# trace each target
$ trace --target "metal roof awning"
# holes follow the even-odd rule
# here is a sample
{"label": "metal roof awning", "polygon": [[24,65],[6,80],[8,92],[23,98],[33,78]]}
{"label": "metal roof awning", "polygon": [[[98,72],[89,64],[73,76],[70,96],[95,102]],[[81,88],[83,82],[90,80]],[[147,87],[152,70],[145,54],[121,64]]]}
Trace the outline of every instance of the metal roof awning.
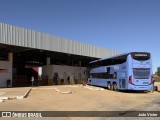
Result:
{"label": "metal roof awning", "polygon": [[[106,49],[83,43],[67,39],[54,36],[47,34],[46,34],[32,30],[25,29],[20,27],[12,26],[14,25],[9,25],[4,23],[0,23],[0,44],[2,44],[9,45],[11,50],[15,51],[19,51],[20,48],[23,52],[23,50],[32,49],[36,49],[49,51],[77,55],[89,57],[102,58],[104,58],[120,54],[120,52],[113,50]],[[17,46],[16,48],[11,46]],[[19,50],[16,50],[17,48]],[[14,48],[15,50],[13,50]]]}

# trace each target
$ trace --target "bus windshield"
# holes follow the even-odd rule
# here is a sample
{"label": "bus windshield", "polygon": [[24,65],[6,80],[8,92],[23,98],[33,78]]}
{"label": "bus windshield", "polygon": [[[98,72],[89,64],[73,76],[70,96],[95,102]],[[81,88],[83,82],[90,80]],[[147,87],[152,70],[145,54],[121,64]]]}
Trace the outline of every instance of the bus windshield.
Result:
{"label": "bus windshield", "polygon": [[135,79],[149,79],[150,73],[150,69],[149,68],[145,69],[147,68],[143,69],[139,69],[135,68],[137,69],[134,68],[133,70],[133,74]]}

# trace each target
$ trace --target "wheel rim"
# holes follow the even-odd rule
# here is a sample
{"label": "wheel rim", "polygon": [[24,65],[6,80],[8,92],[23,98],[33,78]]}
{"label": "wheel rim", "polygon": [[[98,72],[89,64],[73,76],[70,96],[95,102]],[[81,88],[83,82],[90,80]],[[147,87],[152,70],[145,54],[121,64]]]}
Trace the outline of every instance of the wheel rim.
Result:
{"label": "wheel rim", "polygon": [[111,87],[111,84],[109,82],[108,84],[108,88],[110,91]]}
{"label": "wheel rim", "polygon": [[116,92],[117,88],[117,85],[115,83],[114,85],[114,89]]}

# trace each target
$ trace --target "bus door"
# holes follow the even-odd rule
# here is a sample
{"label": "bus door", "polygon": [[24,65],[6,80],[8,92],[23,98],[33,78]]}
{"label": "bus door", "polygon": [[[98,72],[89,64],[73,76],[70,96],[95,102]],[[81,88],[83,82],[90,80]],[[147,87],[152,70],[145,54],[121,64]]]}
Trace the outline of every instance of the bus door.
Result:
{"label": "bus door", "polygon": [[122,89],[126,89],[127,85],[127,72],[125,71],[119,71],[118,74],[119,78],[118,76],[119,84],[119,88]]}

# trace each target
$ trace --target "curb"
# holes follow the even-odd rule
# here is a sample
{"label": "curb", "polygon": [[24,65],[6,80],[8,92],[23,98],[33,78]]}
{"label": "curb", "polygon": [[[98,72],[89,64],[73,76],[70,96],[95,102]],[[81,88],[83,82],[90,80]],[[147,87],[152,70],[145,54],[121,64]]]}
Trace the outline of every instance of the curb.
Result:
{"label": "curb", "polygon": [[0,102],[4,102],[4,100],[2,99],[0,99]]}
{"label": "curb", "polygon": [[23,96],[17,96],[5,97],[0,97],[0,102],[4,102],[5,100],[14,99],[22,99],[27,97],[31,90],[31,88],[26,92],[25,93]]}
{"label": "curb", "polygon": [[75,92],[71,90],[72,91],[67,91],[63,92],[56,88],[54,88],[56,91],[62,94],[71,94],[75,93]]}
{"label": "curb", "polygon": [[86,86],[66,86],[69,87],[75,87],[86,88],[92,90],[97,90],[97,91],[101,90],[101,91],[105,89],[103,88],[99,88],[95,87],[97,88],[91,87],[90,88],[87,84]]}
{"label": "curb", "polygon": [[96,90],[98,91],[101,90],[105,90],[102,88],[95,88],[87,86],[82,87],[85,88],[92,90]]}

